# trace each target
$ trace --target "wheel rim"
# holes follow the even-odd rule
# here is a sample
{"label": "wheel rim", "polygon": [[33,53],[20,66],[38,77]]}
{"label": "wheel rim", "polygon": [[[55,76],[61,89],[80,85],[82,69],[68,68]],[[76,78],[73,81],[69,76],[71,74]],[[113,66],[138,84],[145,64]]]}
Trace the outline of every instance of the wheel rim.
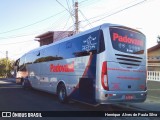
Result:
{"label": "wheel rim", "polygon": [[66,94],[65,89],[63,88],[61,88],[59,92],[59,99],[62,101],[64,101]]}
{"label": "wheel rim", "polygon": [[25,86],[25,82],[24,84],[25,81],[23,81],[22,84],[22,86]]}

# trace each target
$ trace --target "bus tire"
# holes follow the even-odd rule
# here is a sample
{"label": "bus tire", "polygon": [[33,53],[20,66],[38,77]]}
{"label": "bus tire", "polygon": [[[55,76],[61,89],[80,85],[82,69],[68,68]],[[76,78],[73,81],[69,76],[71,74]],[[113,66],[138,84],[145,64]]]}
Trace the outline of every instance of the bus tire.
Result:
{"label": "bus tire", "polygon": [[27,89],[26,80],[24,78],[22,81],[22,84],[21,84],[24,89]]}
{"label": "bus tire", "polygon": [[22,87],[25,88],[25,81],[24,78],[21,82]]}
{"label": "bus tire", "polygon": [[67,95],[66,88],[64,84],[59,84],[61,85],[58,85],[57,95],[58,95],[59,102],[64,103],[68,102],[67,101]]}
{"label": "bus tire", "polygon": [[22,82],[22,87],[26,89],[32,88],[31,87],[30,83],[28,79],[24,78]]}

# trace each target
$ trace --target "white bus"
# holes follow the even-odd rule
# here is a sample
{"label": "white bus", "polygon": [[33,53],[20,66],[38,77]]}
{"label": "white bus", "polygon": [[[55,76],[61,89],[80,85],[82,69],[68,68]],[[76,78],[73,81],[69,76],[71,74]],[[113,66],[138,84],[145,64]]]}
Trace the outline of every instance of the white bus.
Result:
{"label": "white bus", "polygon": [[[146,79],[146,38],[144,34],[139,31],[124,26],[113,24],[102,24],[102,25],[86,31],[61,40],[51,44],[40,47],[29,52],[25,54],[21,57],[17,63],[17,73],[25,73],[25,77],[19,75],[21,82],[24,87],[28,82],[33,88],[52,93],[57,94],[60,102],[66,102],[68,98],[83,102],[90,104],[101,104],[125,102],[144,102],[146,98],[147,94]],[[23,78],[27,77],[27,79]]]}

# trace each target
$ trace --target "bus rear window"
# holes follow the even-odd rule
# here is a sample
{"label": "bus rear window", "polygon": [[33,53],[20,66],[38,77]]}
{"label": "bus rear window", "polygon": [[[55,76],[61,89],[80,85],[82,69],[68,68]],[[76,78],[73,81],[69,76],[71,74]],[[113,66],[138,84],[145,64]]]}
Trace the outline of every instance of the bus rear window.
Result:
{"label": "bus rear window", "polygon": [[142,54],[144,53],[145,43],[145,37],[142,33],[138,32],[138,31],[123,27],[112,27],[108,30],[110,30],[110,34],[113,48],[116,50],[127,53],[134,54]]}

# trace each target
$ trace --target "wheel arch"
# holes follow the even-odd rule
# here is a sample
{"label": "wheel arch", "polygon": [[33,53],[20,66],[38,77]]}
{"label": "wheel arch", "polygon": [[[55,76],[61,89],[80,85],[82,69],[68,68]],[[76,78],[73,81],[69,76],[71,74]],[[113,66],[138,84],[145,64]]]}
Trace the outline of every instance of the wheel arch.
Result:
{"label": "wheel arch", "polygon": [[[64,81],[62,80],[58,82],[56,90],[56,95],[58,93],[58,89],[60,85],[64,84],[65,88],[66,86],[66,85]],[[66,91],[67,93],[67,88]]]}

